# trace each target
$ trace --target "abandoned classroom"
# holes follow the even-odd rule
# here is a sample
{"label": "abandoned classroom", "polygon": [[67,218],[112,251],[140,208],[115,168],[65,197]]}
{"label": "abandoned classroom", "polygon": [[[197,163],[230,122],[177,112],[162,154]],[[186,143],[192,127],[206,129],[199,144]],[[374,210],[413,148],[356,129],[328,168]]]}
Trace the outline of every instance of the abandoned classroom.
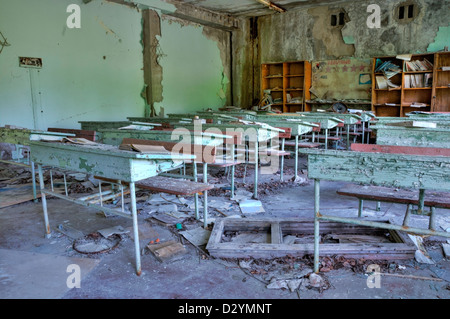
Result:
{"label": "abandoned classroom", "polygon": [[[307,0],[17,0],[0,2],[0,299],[267,299],[278,300],[319,299],[450,299],[450,288],[450,0],[311,1]],[[272,311],[259,302],[257,307],[246,308],[247,313]],[[232,313],[225,306],[218,313]]]}

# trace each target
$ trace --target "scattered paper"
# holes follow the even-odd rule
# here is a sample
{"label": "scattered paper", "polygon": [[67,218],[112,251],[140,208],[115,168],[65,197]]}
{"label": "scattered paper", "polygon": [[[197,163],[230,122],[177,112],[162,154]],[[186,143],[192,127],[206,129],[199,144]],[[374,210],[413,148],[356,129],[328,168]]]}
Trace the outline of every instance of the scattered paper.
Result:
{"label": "scattered paper", "polygon": [[240,201],[239,204],[241,211],[245,216],[247,214],[264,213],[265,211],[262,205],[261,201],[257,200],[252,200],[248,199],[246,200]]}

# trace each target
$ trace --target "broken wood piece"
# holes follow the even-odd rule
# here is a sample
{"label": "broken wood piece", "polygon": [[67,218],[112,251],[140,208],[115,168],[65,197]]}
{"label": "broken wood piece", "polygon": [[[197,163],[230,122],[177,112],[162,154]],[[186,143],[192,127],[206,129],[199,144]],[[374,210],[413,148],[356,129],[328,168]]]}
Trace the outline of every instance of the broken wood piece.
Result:
{"label": "broken wood piece", "polygon": [[[259,219],[247,218],[243,219],[237,218],[223,218],[216,221],[206,248],[212,257],[225,258],[271,258],[288,256],[301,256],[314,254],[314,220],[308,219],[286,218],[271,218]],[[346,224],[335,222],[324,222],[320,223],[322,236],[328,233],[338,234],[343,236],[350,235],[367,235],[380,236],[388,232],[393,241],[389,242],[363,243],[322,243],[320,252],[322,256],[339,255],[348,258],[365,258],[377,260],[393,260],[413,258],[416,248],[410,238],[401,232],[381,230],[373,227]],[[300,235],[299,239],[308,238],[309,242],[305,239],[299,243],[292,237],[284,238],[289,235],[295,237]],[[380,222],[391,223],[387,220],[376,220]],[[279,241],[280,235],[286,242]],[[293,243],[288,243],[288,239],[293,239]],[[279,243],[272,243],[272,236],[274,241]]]}
{"label": "broken wood piece", "polygon": [[172,261],[178,258],[183,255],[187,252],[185,248],[181,243],[174,241],[169,241],[161,243],[155,244],[150,244],[146,246],[160,262],[165,262]]}
{"label": "broken wood piece", "polygon": [[185,231],[180,232],[181,235],[194,245],[197,246],[205,245],[208,241],[211,233],[211,231],[207,230],[202,227],[198,227],[193,229]]}

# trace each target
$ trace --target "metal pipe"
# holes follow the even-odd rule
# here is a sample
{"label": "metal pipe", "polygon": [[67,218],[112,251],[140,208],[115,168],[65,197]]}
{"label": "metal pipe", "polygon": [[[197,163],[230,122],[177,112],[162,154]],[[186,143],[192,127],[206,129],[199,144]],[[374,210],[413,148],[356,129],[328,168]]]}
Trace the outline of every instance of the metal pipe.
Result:
{"label": "metal pipe", "polygon": [[255,170],[254,175],[255,173],[254,180],[254,199],[257,199],[258,197],[258,178],[259,166],[258,168],[259,160],[259,137],[256,138],[255,147]]}
{"label": "metal pipe", "polygon": [[423,214],[424,212],[424,207],[425,195],[425,191],[424,189],[420,189],[419,192],[419,199],[418,210],[418,214]]}
{"label": "metal pipe", "polygon": [[67,186],[66,175],[65,172],[63,175],[64,181],[65,193],[67,197],[68,195],[68,191]]}
{"label": "metal pipe", "polygon": [[436,220],[435,207],[431,207],[431,210],[429,222],[429,229],[432,230],[436,230]]}
{"label": "metal pipe", "polygon": [[[208,210],[208,206],[207,202],[208,192],[206,189],[204,192],[204,226],[205,230],[207,226]],[[207,181],[207,168],[208,164],[207,163],[203,163],[203,181],[206,185]]]}
{"label": "metal pipe", "polygon": [[[234,184],[235,167],[234,163],[232,163],[231,170],[231,199],[234,199],[234,189],[235,185]],[[231,155],[232,153],[231,161],[234,162],[235,158],[235,146],[233,143],[231,146]]]}
{"label": "metal pipe", "polygon": [[120,210],[116,209],[112,209],[107,207],[103,207],[99,205],[89,203],[89,202],[74,198],[69,197],[59,193],[48,190],[47,190],[42,191],[46,194],[62,199],[84,206],[96,209],[104,212],[108,212],[128,219],[132,218],[130,214],[122,213]]}
{"label": "metal pipe", "polygon": [[408,204],[407,207],[405,214],[405,216],[403,222],[403,226],[407,226],[409,224],[412,208],[412,204]]}
{"label": "metal pipe", "polygon": [[99,191],[100,201],[100,205],[103,206],[102,194],[101,189],[101,181],[99,181]]}
{"label": "metal pipe", "polygon": [[133,227],[134,239],[135,249],[136,269],[136,273],[139,277],[141,274],[141,270],[140,251],[139,234],[138,227],[137,212],[136,203],[135,184],[134,182],[130,182],[129,187],[130,187],[131,203],[131,210],[133,222]]}
{"label": "metal pipe", "polygon": [[50,229],[48,216],[47,205],[46,197],[45,192],[45,188],[43,175],[42,166],[41,164],[38,164],[38,169],[40,186],[41,194],[41,199],[43,207],[44,219],[45,223],[46,237],[50,239],[51,234]]}
{"label": "metal pipe", "polygon": [[299,137],[297,134],[295,137],[295,169],[294,167],[295,175],[295,179],[298,175],[298,159],[299,155],[298,151],[299,149],[298,143],[299,145]]}
{"label": "metal pipe", "polygon": [[358,214],[359,219],[362,215],[363,211],[363,207],[364,201],[361,199],[359,199],[359,203]]}
{"label": "metal pipe", "polygon": [[34,203],[35,202],[39,201],[37,199],[37,197],[36,182],[36,178],[35,174],[36,174],[35,170],[35,166],[34,162],[31,161],[30,163],[32,174],[32,187]]}
{"label": "metal pipe", "polygon": [[[98,194],[92,194],[94,195],[90,195],[78,198],[78,200],[86,201],[96,197],[100,195]],[[103,195],[107,195],[113,192],[111,191],[113,190],[110,190],[102,192]]]}
{"label": "metal pipe", "polygon": [[350,126],[351,125],[347,124],[347,139],[346,137],[347,143],[347,150],[351,149],[350,148]]}
{"label": "metal pipe", "polygon": [[54,191],[54,188],[52,176],[52,170],[50,170],[50,178],[51,186],[51,190]]}
{"label": "metal pipe", "polygon": [[316,179],[314,181],[314,272],[317,273],[319,272],[319,250],[320,236],[319,226],[320,204],[320,180]]}
{"label": "metal pipe", "polygon": [[[198,201],[199,197],[198,193],[195,193],[194,197],[195,199],[195,215],[197,220],[199,220],[199,212]],[[193,172],[194,182],[196,182],[198,181],[197,172],[197,164],[194,160],[193,162]]]}
{"label": "metal pipe", "polygon": [[450,233],[446,232],[430,230],[431,229],[423,229],[405,226],[401,226],[392,224],[366,220],[353,218],[349,218],[333,216],[322,215],[318,218],[321,220],[324,220],[345,223],[348,223],[358,225],[392,230],[403,231],[407,233],[421,235],[440,236],[450,238]]}
{"label": "metal pipe", "polygon": [[[283,177],[284,163],[284,156],[281,156],[281,162],[280,177],[280,181],[283,181]],[[282,138],[281,145],[281,151],[284,152],[285,148],[285,138]]]}

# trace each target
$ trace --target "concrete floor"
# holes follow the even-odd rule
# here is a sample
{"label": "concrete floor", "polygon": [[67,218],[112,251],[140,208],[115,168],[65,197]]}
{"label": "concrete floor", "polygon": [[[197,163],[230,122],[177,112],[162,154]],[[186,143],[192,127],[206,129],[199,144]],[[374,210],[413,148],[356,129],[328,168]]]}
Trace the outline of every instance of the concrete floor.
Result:
{"label": "concrete floor", "polygon": [[[80,299],[109,298],[126,299],[130,298],[161,299],[361,299],[450,299],[450,261],[444,258],[441,245],[443,238],[427,238],[427,249],[435,264],[419,264],[414,258],[388,262],[396,276],[381,276],[379,288],[369,288],[367,282],[368,275],[361,271],[343,268],[320,274],[329,284],[328,289],[302,289],[292,292],[288,289],[269,289],[262,278],[240,268],[235,260],[226,260],[209,257],[188,242],[184,241],[187,252],[181,260],[162,263],[146,250],[141,257],[142,267],[142,276],[135,275],[134,243],[129,233],[124,235],[118,247],[108,252],[95,255],[80,254],[72,248],[73,239],[55,230],[59,224],[69,225],[87,234],[116,225],[131,230],[132,221],[121,217],[106,217],[92,209],[76,205],[63,200],[52,198],[48,200],[49,219],[52,230],[51,238],[44,237],[44,222],[41,203],[28,202],[0,209],[0,298]],[[260,196],[266,212],[256,217],[292,217],[313,218],[314,190],[310,181],[303,185],[290,183],[275,188]],[[357,199],[336,195],[336,190],[341,187],[342,183],[321,181],[321,212],[344,216],[357,216]],[[139,224],[150,231],[150,235],[144,232],[140,239],[142,249],[155,234],[162,242],[168,240],[179,240],[173,229],[145,220],[150,216],[144,212],[139,215]],[[401,224],[405,207],[397,204],[382,204],[381,211],[375,211],[375,203],[367,203],[364,216],[389,218]],[[76,265],[81,271],[80,287],[70,287],[72,271],[68,265]],[[450,220],[446,211],[438,210],[438,226],[445,228],[450,227]],[[428,218],[413,216],[414,226],[427,227]],[[262,176],[261,182],[276,182],[277,176]],[[297,259],[300,268],[311,267],[304,259]],[[210,208],[211,218],[222,216]],[[288,160],[286,165],[292,174],[292,160]],[[230,212],[239,214],[239,209],[236,205]],[[224,200],[210,195],[210,200]],[[305,167],[305,159],[301,158],[301,167]],[[253,180],[247,176],[246,181],[251,184]],[[190,227],[203,225],[195,222]]]}

